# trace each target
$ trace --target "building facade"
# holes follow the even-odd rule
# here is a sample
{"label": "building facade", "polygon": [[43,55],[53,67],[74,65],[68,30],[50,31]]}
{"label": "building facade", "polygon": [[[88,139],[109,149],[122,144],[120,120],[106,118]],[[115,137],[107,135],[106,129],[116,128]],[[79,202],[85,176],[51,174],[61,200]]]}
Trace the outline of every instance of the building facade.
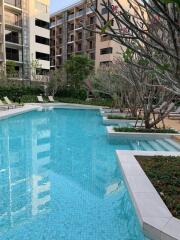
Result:
{"label": "building facade", "polygon": [[50,63],[49,59],[50,49],[49,44],[50,40],[49,21],[49,0],[0,0],[0,67],[6,68],[9,61],[13,62],[15,66],[16,74],[16,79],[31,80],[41,80],[41,78],[32,78],[32,62],[38,59],[38,64],[37,75],[40,76],[45,72],[50,70]]}
{"label": "building facade", "polygon": [[[107,64],[113,61],[113,60],[118,53],[119,45],[116,43],[109,37],[105,35],[99,35],[95,33],[97,23],[97,19],[93,10],[96,6],[107,19],[109,17],[107,13],[100,4],[100,1],[95,1],[93,6],[91,0],[90,2],[83,0],[79,2],[51,15],[50,22],[50,58],[51,70],[62,66],[65,61],[73,54],[86,53],[91,59],[95,60],[95,65],[96,69],[102,64]],[[94,30],[94,32],[86,31],[82,28],[82,24],[83,25],[90,29]]]}

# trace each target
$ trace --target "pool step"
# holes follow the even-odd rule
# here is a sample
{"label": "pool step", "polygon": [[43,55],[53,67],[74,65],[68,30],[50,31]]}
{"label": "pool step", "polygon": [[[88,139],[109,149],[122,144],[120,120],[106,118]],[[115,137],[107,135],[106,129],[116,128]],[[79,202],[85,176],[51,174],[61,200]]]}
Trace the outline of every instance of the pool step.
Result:
{"label": "pool step", "polygon": [[[150,151],[154,150],[154,148],[153,150],[151,145],[149,145],[148,141],[144,141],[146,140],[142,141],[139,141],[139,146],[138,149],[144,151]],[[135,148],[134,146],[135,151],[137,148],[137,144],[138,142],[134,143],[136,144],[132,144],[136,146]]]}
{"label": "pool step", "polygon": [[152,141],[146,140],[148,141],[142,142],[142,146],[144,147],[146,151],[157,151],[158,150],[156,144]]}
{"label": "pool step", "polygon": [[167,139],[164,141],[169,142],[167,143],[175,149],[175,151],[180,151],[180,144],[177,142],[171,139]]}
{"label": "pool step", "polygon": [[163,140],[157,140],[155,141],[157,145],[158,147],[159,145],[159,149],[162,151],[169,151],[169,144],[167,143]]}

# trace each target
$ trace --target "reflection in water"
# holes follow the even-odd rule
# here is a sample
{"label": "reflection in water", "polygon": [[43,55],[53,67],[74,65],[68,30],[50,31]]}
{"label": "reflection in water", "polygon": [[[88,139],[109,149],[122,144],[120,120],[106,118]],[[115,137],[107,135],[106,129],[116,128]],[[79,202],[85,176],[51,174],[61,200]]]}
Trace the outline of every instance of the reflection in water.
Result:
{"label": "reflection in water", "polygon": [[6,120],[0,121],[0,196],[0,240],[96,240],[145,240],[138,222],[127,191],[117,164],[114,153],[118,145],[109,144],[105,134],[105,128],[101,123],[101,119],[97,111],[67,110],[62,109],[48,112],[35,112],[29,113]]}
{"label": "reflection in water", "polygon": [[21,223],[29,220],[34,216],[47,211],[50,200],[50,187],[49,170],[47,170],[46,165],[50,163],[50,135],[49,120],[46,115],[45,118],[42,114],[40,117],[31,119],[27,118],[15,117],[7,120],[1,121],[0,128],[0,207],[0,232],[12,228]]}

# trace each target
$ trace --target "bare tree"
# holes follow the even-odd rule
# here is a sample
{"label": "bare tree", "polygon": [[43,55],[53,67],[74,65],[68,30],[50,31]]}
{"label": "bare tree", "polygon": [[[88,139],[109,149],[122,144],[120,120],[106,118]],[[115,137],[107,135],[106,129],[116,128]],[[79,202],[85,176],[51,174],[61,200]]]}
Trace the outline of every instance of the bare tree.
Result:
{"label": "bare tree", "polygon": [[[108,67],[103,67],[102,69],[98,70],[93,84],[95,91],[102,91],[108,94],[113,97],[114,94],[116,94],[116,100],[120,103],[121,109],[128,108],[133,116],[138,118],[136,119],[142,118],[146,128],[152,128],[157,126],[157,124],[164,120],[164,119],[169,113],[174,105],[175,104],[171,104],[171,109],[169,106],[176,96],[164,88],[160,88],[159,86],[156,86],[158,81],[154,72],[149,70],[150,69],[145,70],[136,66],[135,64],[127,63],[119,59],[115,63]],[[162,109],[161,108],[157,115],[155,109],[166,100],[166,103]]]}
{"label": "bare tree", "polygon": [[[178,0],[171,0],[167,1],[163,0],[127,0],[128,7],[123,4],[125,3],[118,0],[114,0],[114,4],[112,6],[111,1],[101,0],[101,6],[107,9],[107,15],[102,15],[98,7],[95,8],[95,12],[97,17],[97,28],[93,31],[99,34],[106,34],[112,37],[118,43],[126,47],[126,51],[124,54],[127,63],[132,56],[132,55],[137,54],[141,57],[141,61],[143,61],[152,68],[157,76],[158,81],[156,82],[157,86],[163,87],[176,94],[180,95],[180,5]],[[86,30],[91,31],[92,30],[85,27]],[[146,67],[141,65],[138,67],[144,68]]]}
{"label": "bare tree", "polygon": [[52,70],[50,71],[49,80],[47,88],[49,94],[53,96],[55,95],[58,90],[58,89],[62,89],[67,83],[64,71],[63,69],[55,69],[57,70]]}

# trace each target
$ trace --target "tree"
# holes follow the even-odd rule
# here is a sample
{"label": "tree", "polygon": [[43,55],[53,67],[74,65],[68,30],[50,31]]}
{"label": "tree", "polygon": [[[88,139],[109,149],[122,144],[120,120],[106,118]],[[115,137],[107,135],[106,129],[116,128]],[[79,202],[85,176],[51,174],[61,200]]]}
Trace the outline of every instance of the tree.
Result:
{"label": "tree", "polygon": [[68,80],[68,82],[73,88],[78,89],[84,87],[84,82],[87,77],[91,72],[93,70],[94,62],[90,59],[89,59],[87,55],[83,55],[77,54],[76,55],[72,55],[69,60],[66,61],[64,67],[65,68]]}
{"label": "tree", "polygon": [[[117,101],[121,110],[126,108],[130,109],[131,114],[138,119],[143,117],[145,128],[151,128],[156,127],[158,123],[162,121],[168,115],[171,110],[168,107],[170,103],[174,100],[175,96],[170,92],[164,88],[156,87],[157,78],[153,71],[141,69],[135,65],[128,63],[124,62],[122,59],[118,59],[115,63],[109,66],[106,66],[101,69],[97,71],[96,77],[94,79],[94,84],[92,84],[94,91],[102,92],[108,94],[112,97],[116,96],[116,103]],[[155,109],[166,100],[166,104],[159,114],[155,114]]]}
{"label": "tree", "polygon": [[57,90],[62,89],[66,84],[65,76],[64,71],[64,70],[62,67],[61,69],[51,70],[50,73],[49,80],[47,88],[49,94],[53,96],[56,94]]}
{"label": "tree", "polygon": [[[135,0],[127,0],[129,7],[124,6],[124,2],[118,0],[114,0],[114,4],[112,6],[109,1],[102,0],[101,6],[107,9],[108,15],[102,15],[98,8],[95,8],[95,12],[98,20],[97,23],[97,28],[94,32],[111,36],[118,43],[126,47],[126,61],[129,61],[129,55],[138,54],[142,60],[147,62],[149,68],[151,67],[155,72],[158,77],[158,82],[156,82],[157,86],[163,87],[179,95],[180,95],[180,36],[179,38],[180,30],[180,7],[179,0]],[[139,67],[145,69],[145,66],[140,65]],[[93,31],[92,30],[85,27],[86,30]]]}

